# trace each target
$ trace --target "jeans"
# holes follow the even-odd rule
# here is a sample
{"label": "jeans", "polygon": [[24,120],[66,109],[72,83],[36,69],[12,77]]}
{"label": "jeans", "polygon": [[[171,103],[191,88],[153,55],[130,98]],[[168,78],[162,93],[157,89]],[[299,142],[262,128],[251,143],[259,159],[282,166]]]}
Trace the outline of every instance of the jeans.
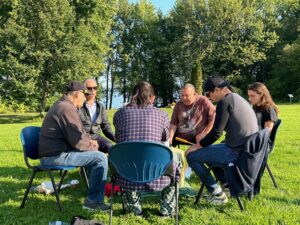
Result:
{"label": "jeans", "polygon": [[[199,177],[201,181],[211,193],[214,191],[216,186],[218,186],[217,183],[211,174],[209,173],[207,168],[205,164],[212,166],[218,166],[222,167],[236,160],[238,156],[238,152],[234,151],[224,143],[213,145],[194,151],[187,155],[187,160],[189,165],[195,172]],[[219,171],[217,176],[221,176]]]}
{"label": "jeans", "polygon": [[94,203],[103,203],[104,199],[105,185],[107,177],[108,163],[107,157],[104,153],[97,151],[85,151],[77,152],[73,151],[74,152],[64,152],[59,155],[55,156],[47,157],[42,157],[41,161],[43,165],[53,165],[85,167],[87,171],[89,181],[88,200]]}

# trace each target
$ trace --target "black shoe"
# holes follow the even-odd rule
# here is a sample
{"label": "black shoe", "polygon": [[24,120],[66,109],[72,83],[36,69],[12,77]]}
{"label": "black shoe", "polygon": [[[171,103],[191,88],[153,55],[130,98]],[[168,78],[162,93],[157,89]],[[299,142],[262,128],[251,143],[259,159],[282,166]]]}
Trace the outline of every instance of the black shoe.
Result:
{"label": "black shoe", "polygon": [[87,199],[86,199],[82,208],[90,211],[98,211],[96,210],[103,211],[109,211],[111,207],[109,207],[111,206],[104,203],[95,203],[91,202]]}

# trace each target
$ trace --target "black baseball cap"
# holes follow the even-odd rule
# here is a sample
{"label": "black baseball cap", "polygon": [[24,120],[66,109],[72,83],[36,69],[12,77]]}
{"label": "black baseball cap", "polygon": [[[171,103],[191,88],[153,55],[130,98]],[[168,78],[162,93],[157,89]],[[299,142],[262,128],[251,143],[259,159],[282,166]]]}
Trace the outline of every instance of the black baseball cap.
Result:
{"label": "black baseball cap", "polygon": [[226,87],[230,85],[230,82],[223,79],[222,77],[218,76],[211,76],[213,77],[209,77],[205,82],[204,87],[205,92],[211,92],[216,88],[221,88]]}
{"label": "black baseball cap", "polygon": [[72,81],[68,84],[67,89],[66,87],[67,92],[74,91],[81,91],[79,90],[87,91],[87,89],[81,82],[73,80],[74,81]]}

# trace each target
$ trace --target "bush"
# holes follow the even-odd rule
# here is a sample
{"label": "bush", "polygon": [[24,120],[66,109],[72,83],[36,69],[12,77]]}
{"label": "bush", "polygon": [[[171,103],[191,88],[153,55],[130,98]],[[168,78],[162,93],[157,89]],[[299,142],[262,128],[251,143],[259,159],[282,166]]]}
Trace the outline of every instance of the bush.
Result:
{"label": "bush", "polygon": [[12,99],[11,99],[8,101],[6,101],[0,98],[0,114],[17,113],[21,113],[30,112],[30,107],[26,105],[23,103],[19,103],[16,101]]}

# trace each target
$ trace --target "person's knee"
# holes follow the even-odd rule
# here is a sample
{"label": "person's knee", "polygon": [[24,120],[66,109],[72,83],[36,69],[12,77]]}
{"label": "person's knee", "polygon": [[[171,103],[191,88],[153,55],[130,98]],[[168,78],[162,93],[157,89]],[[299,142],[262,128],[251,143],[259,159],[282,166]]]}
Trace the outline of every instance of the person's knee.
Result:
{"label": "person's knee", "polygon": [[187,155],[186,158],[187,161],[190,166],[191,162],[192,164],[194,160],[194,158],[191,153]]}
{"label": "person's knee", "polygon": [[104,166],[105,167],[109,166],[108,165],[108,159],[106,155],[107,154],[103,154],[105,153],[99,151],[95,151],[95,158],[97,162],[98,163]]}

